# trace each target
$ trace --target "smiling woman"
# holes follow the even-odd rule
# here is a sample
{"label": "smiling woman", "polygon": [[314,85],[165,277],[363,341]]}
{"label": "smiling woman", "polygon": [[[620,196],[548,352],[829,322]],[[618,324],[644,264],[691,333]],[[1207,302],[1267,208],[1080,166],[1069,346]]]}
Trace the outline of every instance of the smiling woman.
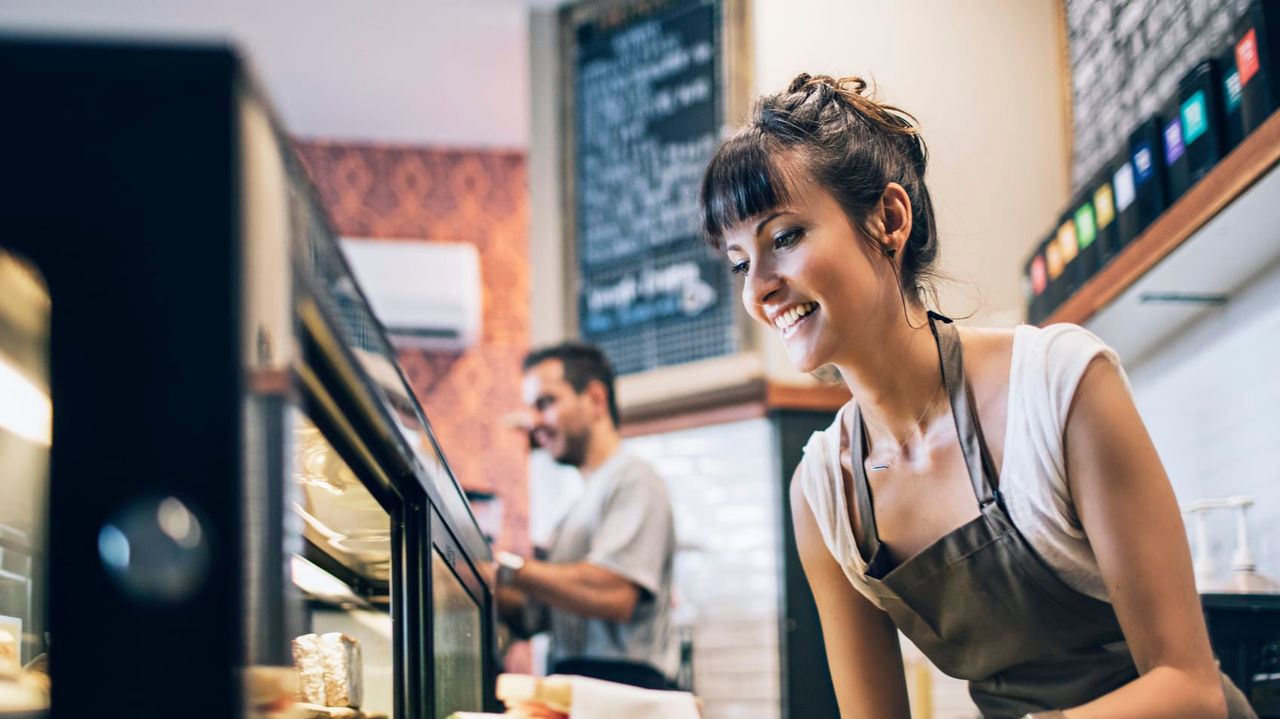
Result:
{"label": "smiling woman", "polygon": [[[891,182],[903,189],[915,222],[899,267],[903,291],[916,296],[927,287],[937,255],[937,239],[932,202],[924,180],[928,152],[913,116],[893,106],[881,104],[864,96],[867,84],[857,77],[843,82],[801,74],[794,79],[787,92],[761,99],[753,123],[729,139],[714,156],[705,173],[702,194],[704,236],[718,249],[725,250],[725,230],[747,218],[758,217],[804,195],[796,183],[811,179],[827,189],[868,243],[876,236],[872,209],[880,204],[885,187]],[[792,244],[798,237],[793,231],[775,238],[783,245]],[[737,261],[733,271],[742,273],[747,268]],[[887,252],[894,248],[875,245],[873,249]]]}
{"label": "smiling woman", "polygon": [[1216,669],[1194,587],[1189,551],[1172,489],[1134,405],[1114,352],[1085,330],[1069,325],[998,330],[958,327],[928,306],[939,246],[930,196],[924,182],[928,154],[912,116],[867,96],[863,81],[799,75],[784,92],[760,99],[750,123],[724,143],[706,169],[701,193],[704,235],[742,278],[742,303],[752,318],[775,329],[797,368],[807,371],[834,364],[854,396],[827,430],[813,434],[791,485],[791,502],[798,551],[817,604],[837,699],[844,717],[906,717],[908,708],[897,630],[904,632],[942,671],[969,682],[971,695],[985,717],[1037,716],[1253,717],[1244,695]]}

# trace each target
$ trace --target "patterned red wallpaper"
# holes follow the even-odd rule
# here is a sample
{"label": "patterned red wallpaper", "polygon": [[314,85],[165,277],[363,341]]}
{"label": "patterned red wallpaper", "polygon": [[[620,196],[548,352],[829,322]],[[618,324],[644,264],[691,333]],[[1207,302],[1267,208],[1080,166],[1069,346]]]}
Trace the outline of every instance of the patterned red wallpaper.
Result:
{"label": "patterned red wallpaper", "polygon": [[[495,493],[502,501],[503,523],[495,545],[529,554],[527,471],[527,445],[521,436],[503,426],[501,417],[520,405],[521,361],[529,343],[529,259],[527,167],[523,152],[444,149],[301,140],[295,145],[317,188],[339,236],[473,242],[479,251],[483,289],[482,336],[478,345],[458,354],[403,350],[398,357],[456,475],[464,488]],[[532,658],[527,643],[518,643],[506,654],[507,671],[529,672]]]}
{"label": "patterned red wallpaper", "polygon": [[400,360],[457,477],[465,488],[494,492],[501,498],[504,517],[496,545],[528,553],[527,445],[521,436],[502,425],[501,416],[520,406],[521,361],[529,343],[529,255],[526,157],[522,152],[445,149],[302,140],[296,145],[339,235],[346,237],[398,238],[475,243],[479,251],[483,289],[482,338],[478,345],[458,354],[406,350],[399,354]]}

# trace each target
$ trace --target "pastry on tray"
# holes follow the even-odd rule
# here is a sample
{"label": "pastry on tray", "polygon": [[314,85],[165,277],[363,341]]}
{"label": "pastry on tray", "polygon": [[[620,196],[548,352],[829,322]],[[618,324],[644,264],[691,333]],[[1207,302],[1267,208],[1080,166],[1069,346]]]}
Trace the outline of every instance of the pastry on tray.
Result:
{"label": "pastry on tray", "polygon": [[320,635],[312,634],[302,635],[293,640],[292,649],[298,676],[298,699],[303,703],[325,707],[359,708],[363,700],[361,647],[358,641],[342,633],[334,632]]}

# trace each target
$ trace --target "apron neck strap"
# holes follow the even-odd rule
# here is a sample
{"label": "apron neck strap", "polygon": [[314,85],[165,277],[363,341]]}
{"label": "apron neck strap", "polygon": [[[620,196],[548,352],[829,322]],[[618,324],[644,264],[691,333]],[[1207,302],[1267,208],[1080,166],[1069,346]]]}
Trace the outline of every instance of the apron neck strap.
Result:
{"label": "apron neck strap", "polygon": [[857,504],[859,523],[857,541],[857,548],[862,556],[863,561],[869,565],[880,551],[880,543],[873,506],[872,495],[866,473],[865,464],[867,437],[860,407],[855,402],[850,439],[850,461],[852,476],[852,493]]}
{"label": "apron neck strap", "polygon": [[962,349],[958,332],[951,319],[929,310],[928,315],[930,326],[937,345],[942,376],[951,404],[953,416],[961,448],[979,506],[985,507],[998,498],[998,473],[990,456],[981,429],[971,388],[964,375]]}
{"label": "apron neck strap", "polygon": [[[960,445],[979,507],[984,509],[993,502],[999,502],[998,474],[986,446],[976,412],[976,404],[969,386],[964,377],[962,350],[957,331],[951,319],[930,310],[929,323],[938,348],[942,379],[949,396]],[[881,549],[873,505],[873,500],[865,468],[866,449],[868,441],[860,407],[854,403],[851,431],[849,435],[853,498],[858,507],[859,525],[857,540],[858,549],[867,563],[875,562]]]}

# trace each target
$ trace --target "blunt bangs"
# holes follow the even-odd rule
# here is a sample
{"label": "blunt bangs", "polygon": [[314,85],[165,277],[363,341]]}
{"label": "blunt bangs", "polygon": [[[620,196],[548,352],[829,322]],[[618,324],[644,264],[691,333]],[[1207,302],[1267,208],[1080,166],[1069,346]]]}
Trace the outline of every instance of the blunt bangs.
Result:
{"label": "blunt bangs", "polygon": [[767,147],[768,139],[758,131],[753,129],[742,132],[726,141],[712,158],[705,173],[701,191],[702,232],[707,243],[717,251],[724,251],[723,235],[730,228],[748,219],[775,209],[790,201],[790,191],[785,178],[776,161],[776,154]]}

